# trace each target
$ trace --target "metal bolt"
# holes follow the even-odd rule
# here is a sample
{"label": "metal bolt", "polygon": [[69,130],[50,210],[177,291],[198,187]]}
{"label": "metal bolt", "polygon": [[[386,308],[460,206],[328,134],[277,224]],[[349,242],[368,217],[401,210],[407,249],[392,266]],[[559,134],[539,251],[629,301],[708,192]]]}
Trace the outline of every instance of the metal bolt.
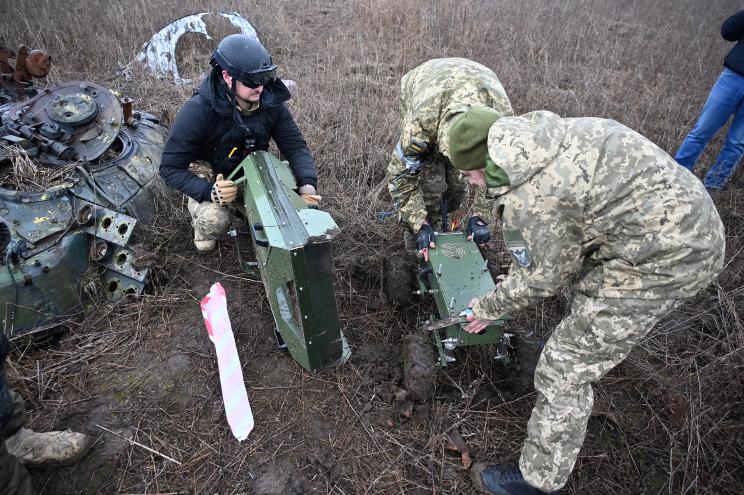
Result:
{"label": "metal bolt", "polygon": [[440,276],[441,276],[442,272],[442,264],[440,263],[437,270],[437,275]]}

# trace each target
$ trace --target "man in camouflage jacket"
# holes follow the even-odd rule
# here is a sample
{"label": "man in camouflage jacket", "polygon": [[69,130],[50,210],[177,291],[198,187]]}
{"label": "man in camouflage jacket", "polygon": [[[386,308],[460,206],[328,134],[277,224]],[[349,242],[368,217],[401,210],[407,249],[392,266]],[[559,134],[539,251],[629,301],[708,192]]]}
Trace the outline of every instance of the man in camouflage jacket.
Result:
{"label": "man in camouflage jacket", "polygon": [[[466,59],[459,58],[432,59],[408,72],[401,80],[400,112],[401,116],[400,138],[387,169],[388,187],[400,218],[417,237],[417,248],[425,253],[434,238],[433,230],[441,220],[441,202],[444,197],[447,201],[449,211],[457,210],[467,195],[467,183],[451,165],[444,137],[451,120],[469,106],[481,106],[494,109],[501,116],[513,114],[511,104],[497,76],[487,67]],[[488,208],[482,196],[476,200],[475,211],[484,214]],[[481,229],[486,223],[477,216],[467,223],[471,226],[479,222]],[[487,242],[486,235],[475,240],[481,244]]]}
{"label": "man in camouflage jacket", "polygon": [[475,108],[454,121],[449,136],[451,161],[472,183],[488,189],[501,216],[504,241],[514,260],[508,275],[494,292],[471,301],[473,315],[466,331],[481,331],[490,320],[503,319],[556,293],[560,287],[573,281],[572,309],[549,337],[536,368],[534,383],[538,394],[519,464],[522,472],[497,465],[479,464],[473,470],[473,483],[483,493],[549,493],[564,486],[582,446],[593,402],[592,384],[620,363],[663,316],[711,283],[723,267],[725,243],[723,225],[712,201],[701,182],[648,139],[615,121],[595,118],[562,118],[545,110],[520,116],[503,118]]}

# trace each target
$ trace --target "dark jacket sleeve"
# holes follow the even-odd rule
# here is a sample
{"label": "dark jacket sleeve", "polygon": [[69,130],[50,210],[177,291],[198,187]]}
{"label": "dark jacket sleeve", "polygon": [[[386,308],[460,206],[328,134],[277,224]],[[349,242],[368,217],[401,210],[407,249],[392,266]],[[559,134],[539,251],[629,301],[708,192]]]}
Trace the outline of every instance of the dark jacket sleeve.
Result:
{"label": "dark jacket sleeve", "polygon": [[298,186],[310,184],[317,187],[317,175],[315,162],[301,133],[288,109],[284,103],[277,107],[277,117],[271,130],[271,135],[276,143],[279,150],[287,159]]}
{"label": "dark jacket sleeve", "polygon": [[726,40],[732,42],[738,41],[744,37],[744,9],[726,19],[721,27],[721,36]]}
{"label": "dark jacket sleeve", "polygon": [[174,122],[164,148],[159,169],[160,174],[166,184],[200,202],[209,200],[212,185],[207,181],[200,178],[189,171],[190,163],[197,160],[209,127],[209,109],[192,98],[181,109]]}

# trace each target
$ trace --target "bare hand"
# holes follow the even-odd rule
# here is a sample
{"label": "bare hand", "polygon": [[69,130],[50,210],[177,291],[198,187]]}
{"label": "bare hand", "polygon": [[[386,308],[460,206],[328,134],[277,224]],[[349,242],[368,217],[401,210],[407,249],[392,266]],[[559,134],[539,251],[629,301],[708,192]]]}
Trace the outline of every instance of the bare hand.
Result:
{"label": "bare hand", "polygon": [[299,192],[301,197],[310,209],[317,209],[322,198],[321,196],[317,194],[315,186],[309,184],[305,184],[299,188]]}
{"label": "bare hand", "polygon": [[[486,329],[493,321],[487,320],[483,320],[477,319],[476,315],[472,312],[465,318],[469,323],[464,328],[465,331],[469,333],[480,333]],[[472,310],[474,304],[477,299],[473,299],[468,303],[468,308]]]}
{"label": "bare hand", "polygon": [[233,181],[224,179],[223,174],[218,174],[215,183],[212,188],[211,197],[212,202],[221,206],[233,202],[237,196],[237,187]]}

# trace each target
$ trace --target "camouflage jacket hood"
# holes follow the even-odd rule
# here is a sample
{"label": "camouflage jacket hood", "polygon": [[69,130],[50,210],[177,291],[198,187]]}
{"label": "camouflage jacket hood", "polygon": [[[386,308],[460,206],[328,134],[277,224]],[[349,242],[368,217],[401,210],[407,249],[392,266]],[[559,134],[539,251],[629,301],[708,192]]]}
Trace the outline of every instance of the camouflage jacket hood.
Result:
{"label": "camouflage jacket hood", "polygon": [[709,284],[722,267],[725,242],[722,222],[710,197],[698,179],[650,141],[634,131],[612,120],[592,118],[562,118],[550,112],[540,111],[521,116],[501,118],[489,130],[489,156],[509,176],[510,184],[496,200],[501,213],[505,240],[514,260],[509,276],[495,293],[478,301],[475,314],[484,318],[495,318],[532,304],[555,293],[563,285],[574,281],[577,290],[592,296],[614,298],[665,299],[689,297]]}
{"label": "camouflage jacket hood", "polygon": [[[544,169],[551,162],[556,159],[566,132],[564,120],[557,115],[549,112],[534,112],[523,116],[513,117],[505,117],[501,119],[502,125],[493,125],[489,131],[489,155],[494,164],[503,170],[508,176],[510,185],[490,192],[498,194],[503,193],[522,184]],[[528,153],[524,147],[526,142],[532,146]]]}

